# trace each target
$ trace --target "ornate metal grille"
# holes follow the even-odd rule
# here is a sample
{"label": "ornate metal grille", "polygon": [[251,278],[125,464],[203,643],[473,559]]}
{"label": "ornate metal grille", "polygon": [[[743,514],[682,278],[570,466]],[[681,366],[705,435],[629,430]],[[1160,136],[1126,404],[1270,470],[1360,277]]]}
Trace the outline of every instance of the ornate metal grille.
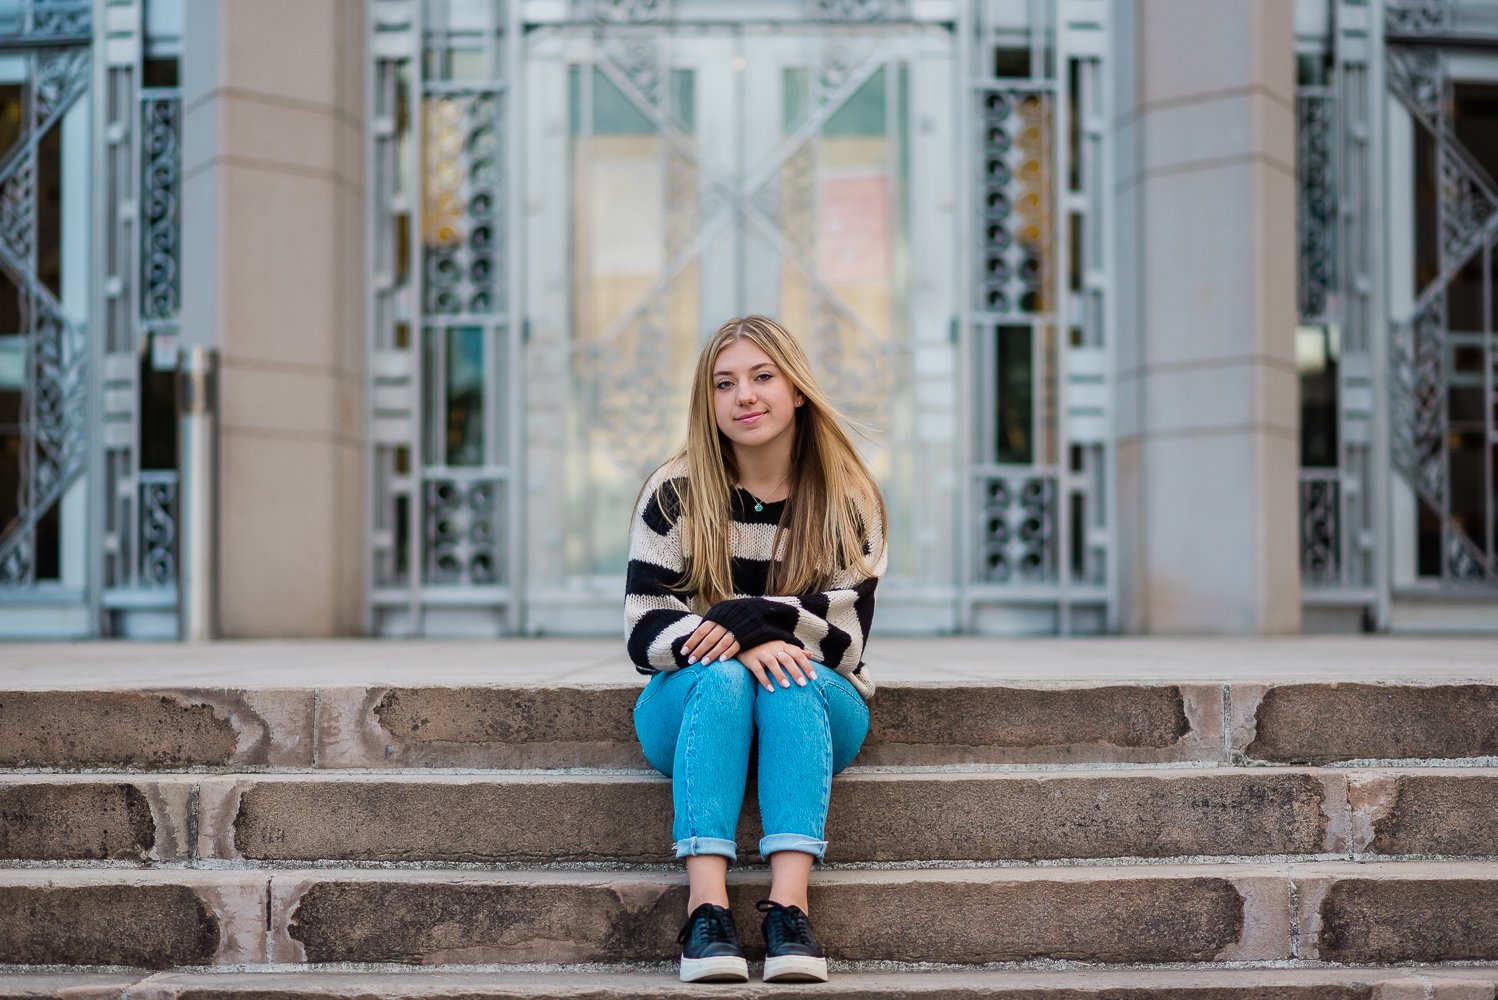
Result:
{"label": "ornate metal grille", "polygon": [[491,630],[514,628],[512,519],[511,422],[504,383],[513,370],[509,239],[514,224],[510,210],[509,2],[482,5],[410,0],[375,7],[371,85],[372,162],[371,482],[369,629],[379,634],[420,634],[429,631],[432,610],[458,602],[489,619]]}
{"label": "ornate metal grille", "polygon": [[1329,311],[1335,308],[1336,290],[1335,225],[1336,194],[1333,179],[1334,164],[1332,150],[1336,140],[1334,116],[1335,99],[1329,88],[1313,88],[1302,86],[1297,96],[1298,114],[1297,140],[1299,231],[1299,269],[1298,298],[1301,323],[1319,323],[1327,320]]}
{"label": "ornate metal grille", "polygon": [[1377,591],[1372,432],[1374,416],[1373,359],[1377,338],[1373,272],[1378,237],[1372,193],[1375,183],[1373,62],[1377,57],[1377,41],[1370,39],[1371,15],[1367,5],[1338,1],[1326,53],[1302,59],[1297,97],[1298,285],[1302,440],[1300,498],[1300,539],[1303,594],[1306,601],[1372,608]]}
{"label": "ornate metal grille", "polygon": [[[380,635],[536,629],[615,629],[628,509],[644,473],[679,443],[687,385],[679,369],[710,325],[734,311],[777,311],[804,338],[828,389],[857,419],[908,440],[935,433],[919,417],[952,411],[952,346],[945,326],[936,322],[927,381],[948,385],[936,401],[913,399],[914,339],[903,226],[909,226],[910,85],[918,59],[928,95],[945,92],[941,59],[950,60],[951,29],[885,23],[913,15],[907,1],[776,4],[784,36],[740,35],[739,23],[763,18],[730,4],[682,7],[691,29],[679,29],[670,0],[585,0],[548,6],[411,0],[374,7],[371,107],[372,216],[370,629]],[[923,455],[907,441],[882,476],[951,500],[953,483],[920,484],[918,471],[951,459]],[[952,559],[946,526],[925,529],[906,517],[894,530],[925,535],[931,561]],[[850,237],[830,249],[833,224],[868,231],[873,249],[849,262]],[[527,324],[520,333],[517,250],[524,233]],[[524,199],[513,182],[522,157],[530,158]],[[777,99],[735,89],[752,78]],[[725,163],[721,147],[737,143],[747,152]],[[512,112],[523,79],[527,115]],[[945,101],[927,119],[947,128]],[[915,546],[901,545],[899,558],[915,563]],[[523,495],[515,468],[526,460]]]}
{"label": "ornate metal grille", "polygon": [[180,94],[176,89],[154,88],[142,92],[141,100],[142,194],[143,243],[141,257],[141,315],[146,324],[162,324],[165,329],[173,329],[178,315],[180,295]]}
{"label": "ornate metal grille", "polygon": [[176,470],[140,472],[141,550],[138,578],[148,587],[174,587],[177,581],[178,501],[178,474]]}
{"label": "ornate metal grille", "polygon": [[971,301],[967,316],[976,429],[970,489],[973,538],[965,626],[1021,630],[1102,631],[1112,627],[1116,572],[1110,546],[1112,457],[1109,432],[1110,339],[1105,324],[1110,265],[1104,231],[1108,198],[1104,185],[1108,112],[1102,73],[1109,29],[1106,5],[1062,2],[1049,30],[1000,24],[991,5],[975,5],[976,23],[962,33],[977,40],[970,56],[976,229]]}
{"label": "ornate metal grille", "polygon": [[1494,163],[1467,142],[1462,81],[1453,76],[1440,42],[1460,35],[1466,42],[1481,41],[1490,50],[1498,41],[1498,11],[1485,9],[1490,18],[1485,31],[1475,19],[1483,10],[1446,3],[1392,3],[1387,10],[1389,89],[1410,116],[1413,130],[1415,231],[1413,305],[1391,325],[1389,348],[1393,469],[1413,497],[1414,509],[1402,512],[1409,523],[1395,524],[1396,537],[1413,538],[1414,576],[1404,586],[1433,587],[1452,593],[1498,588],[1498,487],[1494,487],[1498,460],[1498,346],[1495,342],[1494,266],[1498,248],[1498,187],[1493,178]]}
{"label": "ornate metal grille", "polygon": [[138,633],[130,616],[143,612],[155,618],[152,634],[158,634],[161,620],[171,621],[177,604],[178,487],[176,463],[175,377],[181,291],[181,92],[177,80],[176,39],[170,45],[170,54],[146,37],[142,0],[108,0],[98,50],[103,61],[95,171],[103,188],[103,218],[99,220],[102,285],[96,290],[97,351],[102,387],[100,494],[104,509],[99,563],[102,628],[117,635]]}
{"label": "ornate metal grille", "polygon": [[1304,585],[1328,584],[1335,585],[1341,581],[1341,549],[1338,536],[1340,527],[1339,506],[1340,476],[1335,472],[1303,471],[1301,475],[1299,505],[1302,580]]}
{"label": "ornate metal grille", "polygon": [[90,86],[89,28],[92,8],[89,3],[35,2],[18,5],[0,19],[0,48],[26,68],[15,105],[19,127],[8,149],[0,153],[0,281],[5,282],[16,328],[2,331],[21,359],[17,424],[0,428],[6,439],[0,461],[16,464],[6,477],[18,483],[16,496],[5,498],[11,514],[0,527],[0,589],[28,588],[59,579],[59,509],[65,494],[82,478],[86,470],[89,361],[86,309],[61,301],[60,225],[57,210],[62,119]]}

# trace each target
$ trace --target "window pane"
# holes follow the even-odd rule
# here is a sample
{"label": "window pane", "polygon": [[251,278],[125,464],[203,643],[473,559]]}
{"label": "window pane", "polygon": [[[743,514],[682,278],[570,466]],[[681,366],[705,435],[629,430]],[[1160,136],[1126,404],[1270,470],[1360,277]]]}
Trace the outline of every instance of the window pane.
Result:
{"label": "window pane", "polygon": [[446,442],[447,464],[455,466],[476,466],[484,463],[485,446],[484,421],[484,331],[479,326],[449,328],[446,357]]}
{"label": "window pane", "polygon": [[883,136],[885,132],[885,70],[879,69],[832,115],[823,128],[823,136]]}
{"label": "window pane", "polygon": [[1034,433],[1034,366],[1032,329],[1027,326],[1002,326],[997,329],[996,372],[996,462],[1008,464],[1032,464],[1035,460]]}

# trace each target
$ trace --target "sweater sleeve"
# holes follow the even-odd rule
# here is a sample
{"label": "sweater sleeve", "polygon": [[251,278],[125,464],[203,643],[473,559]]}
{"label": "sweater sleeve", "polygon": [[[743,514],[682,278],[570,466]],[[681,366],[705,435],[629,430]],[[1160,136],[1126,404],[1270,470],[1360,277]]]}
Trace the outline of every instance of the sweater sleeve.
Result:
{"label": "sweater sleeve", "polygon": [[873,573],[866,576],[850,569],[834,581],[833,589],[800,595],[736,598],[717,603],[701,617],[727,627],[743,649],[748,649],[775,638],[805,648],[814,660],[840,672],[851,673],[862,663],[863,651],[872,622],[878,583],[888,564],[883,525],[876,511],[859,509],[866,528],[865,555]]}
{"label": "sweater sleeve", "polygon": [[631,530],[625,597],[626,641],[628,654],[640,673],[649,674],[687,667],[682,645],[704,619],[693,613],[683,594],[674,588],[684,569],[678,511],[666,486],[666,475],[653,476],[643,492]]}

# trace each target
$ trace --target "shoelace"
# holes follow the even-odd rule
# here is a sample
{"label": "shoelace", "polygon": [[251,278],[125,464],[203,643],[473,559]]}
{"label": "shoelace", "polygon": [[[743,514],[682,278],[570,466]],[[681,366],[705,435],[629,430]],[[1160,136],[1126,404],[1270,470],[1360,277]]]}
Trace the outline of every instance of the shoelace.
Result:
{"label": "shoelace", "polygon": [[730,923],[731,917],[726,910],[705,904],[693,913],[678,935],[678,943],[684,945],[694,936],[707,943],[727,942],[734,940]]}
{"label": "shoelace", "polygon": [[812,945],[813,940],[807,915],[798,907],[793,905],[788,907],[769,899],[760,901],[756,905],[757,910],[764,913],[779,912],[780,919],[769,922],[766,931],[768,937],[766,944],[771,950],[775,950],[787,943]]}

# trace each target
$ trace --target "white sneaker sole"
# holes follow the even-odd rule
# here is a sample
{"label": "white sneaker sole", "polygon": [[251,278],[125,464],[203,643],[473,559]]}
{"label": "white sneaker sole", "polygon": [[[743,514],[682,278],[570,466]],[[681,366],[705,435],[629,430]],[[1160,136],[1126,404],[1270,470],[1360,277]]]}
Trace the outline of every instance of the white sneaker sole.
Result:
{"label": "white sneaker sole", "polygon": [[827,959],[803,956],[766,957],[763,978],[764,982],[828,982]]}
{"label": "white sneaker sole", "polygon": [[743,957],[721,956],[696,959],[683,957],[680,962],[680,980],[687,983],[716,981],[721,982],[747,982],[749,978],[747,962]]}

